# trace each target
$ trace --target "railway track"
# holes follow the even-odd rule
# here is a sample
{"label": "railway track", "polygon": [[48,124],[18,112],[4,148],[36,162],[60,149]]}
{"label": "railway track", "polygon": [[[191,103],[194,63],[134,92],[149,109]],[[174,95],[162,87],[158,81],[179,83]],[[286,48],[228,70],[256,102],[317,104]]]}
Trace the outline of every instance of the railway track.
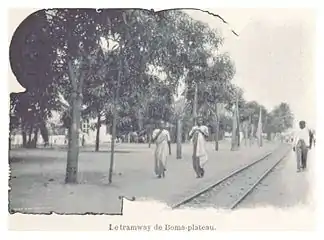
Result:
{"label": "railway track", "polygon": [[291,149],[286,147],[267,154],[265,156],[230,173],[223,178],[212,184],[206,188],[201,190],[178,203],[173,205],[172,209],[187,207],[211,207],[231,210],[236,208],[260,183],[287,155]]}

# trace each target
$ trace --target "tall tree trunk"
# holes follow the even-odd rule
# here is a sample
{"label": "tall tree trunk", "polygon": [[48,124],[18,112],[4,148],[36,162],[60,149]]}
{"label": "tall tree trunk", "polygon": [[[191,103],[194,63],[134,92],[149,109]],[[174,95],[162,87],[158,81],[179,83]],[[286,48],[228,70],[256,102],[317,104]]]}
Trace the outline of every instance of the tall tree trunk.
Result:
{"label": "tall tree trunk", "polygon": [[231,151],[234,151],[238,149],[238,139],[237,132],[238,128],[237,115],[237,111],[236,107],[235,107],[232,120],[232,138],[231,147]]}
{"label": "tall tree trunk", "polygon": [[270,141],[271,141],[271,132],[268,131],[267,134],[267,140]]}
{"label": "tall tree trunk", "polygon": [[11,134],[9,131],[9,137],[8,142],[9,140],[8,144],[8,148],[10,152],[11,148]]}
{"label": "tall tree trunk", "polygon": [[143,122],[143,117],[141,112],[139,108],[138,113],[138,130],[141,131],[143,130],[144,123]]}
{"label": "tall tree trunk", "polygon": [[26,148],[27,146],[27,137],[25,129],[23,129],[22,132],[23,148]]}
{"label": "tall tree trunk", "polygon": [[248,143],[248,123],[245,119],[242,124],[242,130],[243,134],[244,146],[246,147]]}
{"label": "tall tree trunk", "polygon": [[97,122],[96,141],[95,151],[98,152],[99,150],[100,135],[101,119],[101,115],[99,111],[97,117]]}
{"label": "tall tree trunk", "polygon": [[31,146],[33,148],[37,148],[38,136],[39,129],[37,126],[34,130],[34,134]]}
{"label": "tall tree trunk", "polygon": [[66,177],[65,182],[68,183],[77,183],[78,162],[79,148],[79,141],[80,121],[81,101],[81,97],[73,96],[72,111],[72,123],[69,129],[70,130],[69,139],[69,143],[68,158],[66,170]]}
{"label": "tall tree trunk", "polygon": [[244,144],[246,148],[248,143],[247,131],[245,128],[244,133]]}
{"label": "tall tree trunk", "polygon": [[[114,161],[115,142],[116,134],[116,130],[117,112],[117,107],[119,100],[119,85],[121,77],[122,70],[123,68],[122,59],[120,59],[119,63],[119,67],[117,79],[117,83],[114,93],[115,91],[114,97],[113,116],[112,127],[112,131],[111,150],[111,154],[109,170],[109,178],[108,180],[110,185],[112,182],[112,175],[115,168]],[[122,56],[122,49],[120,49],[120,56]]]}
{"label": "tall tree trunk", "polygon": [[152,128],[151,124],[148,128],[148,147],[151,148],[152,136]]}
{"label": "tall tree trunk", "polygon": [[117,104],[116,102],[114,108],[113,113],[112,130],[111,148],[111,157],[110,161],[109,176],[109,183],[112,183],[112,175],[114,171],[115,166],[113,165],[115,164],[114,161],[115,141],[116,137],[116,129],[117,111]]}
{"label": "tall tree trunk", "polygon": [[68,149],[72,148],[71,147],[72,140],[72,136],[71,125],[67,128],[68,132]]}
{"label": "tall tree trunk", "polygon": [[237,132],[236,130],[237,138],[237,142],[238,148],[240,147],[241,143],[241,136],[240,138],[241,132],[240,134],[241,130],[240,121],[238,109],[237,110]]}
{"label": "tall tree trunk", "polygon": [[182,157],[182,151],[181,147],[182,137],[182,124],[181,119],[179,116],[177,119],[177,133],[176,137],[177,135],[176,141],[177,139],[176,150],[176,157],[177,159],[181,159]]}
{"label": "tall tree trunk", "polygon": [[215,137],[215,150],[218,151],[219,149],[219,116],[218,112],[219,110],[217,104],[216,105],[216,122]]}
{"label": "tall tree trunk", "polygon": [[237,132],[236,130],[237,138],[237,146],[239,149],[241,142],[240,133],[241,129],[240,116],[239,110],[240,112],[239,107],[239,103],[238,105],[239,101],[238,97],[237,95],[236,102],[236,110],[237,126]]}
{"label": "tall tree trunk", "polygon": [[27,142],[28,147],[31,147],[32,138],[33,128],[33,124],[30,124],[28,135],[28,144]]}
{"label": "tall tree trunk", "polygon": [[218,151],[219,149],[219,120],[217,119],[215,131],[215,150]]}
{"label": "tall tree trunk", "polygon": [[239,148],[241,144],[241,139],[240,135],[241,137],[240,128],[238,124],[237,133],[237,144]]}
{"label": "tall tree trunk", "polygon": [[69,72],[69,76],[72,86],[73,91],[72,96],[72,119],[70,127],[69,142],[69,147],[67,157],[66,175],[65,180],[66,183],[77,183],[78,164],[79,146],[79,136],[80,126],[81,110],[82,98],[81,96],[85,74],[81,69],[80,81],[77,85],[77,79],[73,69],[72,62],[70,61],[68,62]]}
{"label": "tall tree trunk", "polygon": [[43,139],[45,145],[48,145],[49,139],[49,133],[45,123],[45,121],[42,121],[40,125],[40,133]]}
{"label": "tall tree trunk", "polygon": [[254,126],[252,122],[250,125],[250,131],[249,135],[250,145],[251,147],[254,143]]}
{"label": "tall tree trunk", "polygon": [[192,111],[193,119],[193,125],[196,125],[197,112],[198,102],[198,86],[196,83],[195,85],[194,99],[193,106],[193,113]]}

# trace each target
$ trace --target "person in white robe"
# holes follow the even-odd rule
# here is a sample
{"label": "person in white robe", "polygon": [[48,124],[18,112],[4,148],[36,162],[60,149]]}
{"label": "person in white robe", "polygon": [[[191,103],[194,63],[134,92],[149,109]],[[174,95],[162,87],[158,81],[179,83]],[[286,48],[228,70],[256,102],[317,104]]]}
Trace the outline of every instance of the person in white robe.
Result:
{"label": "person in white robe", "polygon": [[299,124],[299,129],[296,131],[294,140],[293,145],[293,149],[296,153],[297,167],[297,172],[299,172],[306,169],[307,165],[307,158],[309,145],[310,137],[309,131],[306,127],[306,122],[304,121],[300,121]]}
{"label": "person in white robe", "polygon": [[193,127],[189,134],[189,139],[192,139],[193,145],[193,157],[192,155],[193,162],[193,166],[195,173],[196,171],[197,178],[201,178],[203,177],[205,172],[204,167],[208,160],[208,158],[206,148],[206,138],[207,140],[209,134],[208,131],[208,127],[203,125],[202,117],[198,117],[197,120],[197,126]]}
{"label": "person in white robe", "polygon": [[158,178],[165,177],[165,175],[167,160],[168,154],[170,154],[171,156],[170,139],[171,141],[169,131],[165,129],[165,125],[163,121],[160,121],[159,126],[159,128],[155,129],[154,130],[152,134],[152,142],[156,142],[155,156],[154,154],[155,159],[154,166],[154,171]]}

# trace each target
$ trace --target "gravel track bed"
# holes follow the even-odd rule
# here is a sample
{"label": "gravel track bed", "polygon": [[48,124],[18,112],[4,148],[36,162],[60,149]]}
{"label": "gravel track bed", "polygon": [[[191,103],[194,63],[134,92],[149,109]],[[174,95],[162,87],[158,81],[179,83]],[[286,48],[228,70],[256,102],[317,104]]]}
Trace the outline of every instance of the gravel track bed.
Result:
{"label": "gravel track bed", "polygon": [[223,182],[216,186],[212,189],[195,198],[189,202],[179,207],[182,208],[191,207],[200,208],[206,208],[210,207],[222,209],[230,209],[231,207],[254,183],[270,168],[287,152],[287,149],[283,149],[275,152],[263,160],[234,175]]}

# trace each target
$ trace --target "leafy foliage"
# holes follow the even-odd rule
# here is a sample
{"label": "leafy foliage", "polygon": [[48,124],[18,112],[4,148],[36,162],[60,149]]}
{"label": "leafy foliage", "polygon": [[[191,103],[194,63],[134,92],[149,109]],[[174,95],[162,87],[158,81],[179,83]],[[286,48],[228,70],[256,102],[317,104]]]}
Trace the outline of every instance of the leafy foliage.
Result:
{"label": "leafy foliage", "polygon": [[[111,123],[112,107],[114,102],[117,78],[121,74],[119,85],[118,129],[124,132],[129,124],[132,131],[141,129],[145,125],[161,118],[173,122],[175,109],[170,107],[174,101],[173,96],[176,92],[180,82],[183,80],[187,89],[184,118],[190,122],[195,84],[199,84],[198,93],[198,109],[208,122],[215,121],[214,115],[217,103],[224,103],[229,112],[238,97],[242,121],[252,115],[252,122],[257,123],[259,104],[255,102],[245,102],[242,91],[231,83],[236,70],[229,54],[214,54],[222,45],[223,39],[216,30],[201,22],[195,20],[182,11],[172,10],[155,15],[148,11],[137,10],[107,9],[97,11],[93,9],[50,9],[39,11],[29,16],[17,30],[11,44],[10,55],[12,68],[19,81],[27,88],[27,93],[12,96],[12,128],[16,128],[23,121],[35,122],[36,118],[46,121],[53,110],[61,110],[65,125],[69,126],[70,110],[64,108],[58,99],[58,93],[62,94],[71,106],[72,83],[69,74],[68,61],[72,61],[76,75],[78,69],[86,74],[82,91],[84,109],[82,111],[83,118],[94,118],[100,115],[103,122]],[[284,106],[269,115],[265,108],[261,106],[268,122],[276,121],[271,130],[278,131],[289,126],[290,119],[277,120],[286,111]],[[106,49],[102,43],[103,39],[106,43]],[[119,47],[123,47],[123,52],[119,52]],[[76,79],[80,81],[80,71]],[[121,59],[122,65],[118,65]]]}
{"label": "leafy foliage", "polygon": [[272,110],[269,117],[270,118],[269,125],[269,131],[276,133],[284,132],[286,130],[292,127],[293,127],[293,120],[294,118],[290,108],[288,104],[283,102],[284,103],[281,103]]}
{"label": "leafy foliage", "polygon": [[[103,9],[98,11],[94,9],[46,9],[31,14],[17,29],[12,39],[10,50],[10,61],[12,69],[19,82],[28,89],[24,94],[11,94],[10,131],[21,128],[24,136],[34,134],[36,137],[39,129],[45,141],[48,141],[47,122],[54,110],[61,113],[62,125],[69,129],[69,155],[68,159],[69,171],[76,173],[78,152],[77,137],[80,118],[96,118],[97,122],[93,127],[97,128],[97,144],[99,140],[99,130],[102,123],[112,126],[116,122],[117,135],[133,131],[149,133],[155,121],[161,119],[175,124],[181,118],[183,136],[191,128],[194,105],[194,92],[197,85],[198,91],[197,107],[199,114],[204,115],[208,126],[213,126],[219,121],[221,130],[229,130],[231,122],[228,117],[222,116],[217,120],[217,107],[219,103],[224,104],[227,111],[231,111],[234,104],[238,101],[242,121],[251,118],[252,123],[256,124],[261,106],[267,131],[280,132],[292,125],[292,120],[289,105],[283,103],[270,113],[256,102],[245,102],[243,95],[243,90],[231,83],[235,73],[235,65],[228,54],[218,54],[224,40],[218,31],[199,21],[193,19],[186,13],[176,10],[164,11],[157,14],[137,9]],[[179,89],[183,85],[185,90],[179,94]],[[77,128],[71,128],[71,124],[76,124]],[[175,97],[181,95],[180,100]],[[117,116],[117,121],[112,121]]]}

